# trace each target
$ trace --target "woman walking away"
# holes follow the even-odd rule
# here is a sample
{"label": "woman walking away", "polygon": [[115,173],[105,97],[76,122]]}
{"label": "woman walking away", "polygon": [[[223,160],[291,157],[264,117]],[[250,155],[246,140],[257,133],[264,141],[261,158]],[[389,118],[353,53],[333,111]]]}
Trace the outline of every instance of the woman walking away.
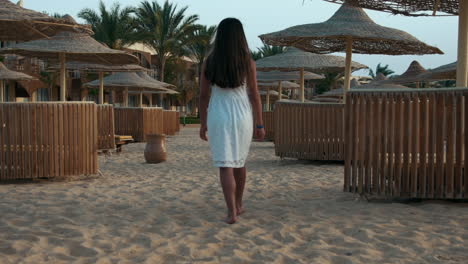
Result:
{"label": "woman walking away", "polygon": [[[231,224],[237,222],[237,216],[243,213],[242,198],[246,180],[246,170],[245,165],[253,135],[259,140],[263,140],[265,133],[262,117],[260,96],[257,87],[255,62],[251,58],[243,27],[239,20],[232,18],[226,18],[219,24],[214,42],[213,48],[204,63],[201,76],[201,85],[200,106],[201,122],[200,135],[201,139],[209,141],[214,166],[220,169],[220,179],[228,211],[226,223]],[[256,125],[254,130],[252,108],[255,115]]]}

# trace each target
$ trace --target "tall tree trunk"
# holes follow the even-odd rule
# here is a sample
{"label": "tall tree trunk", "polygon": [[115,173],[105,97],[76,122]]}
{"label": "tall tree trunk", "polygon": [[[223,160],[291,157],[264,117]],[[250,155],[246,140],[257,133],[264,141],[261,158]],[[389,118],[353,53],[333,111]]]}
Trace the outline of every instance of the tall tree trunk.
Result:
{"label": "tall tree trunk", "polygon": [[161,58],[160,56],[160,61],[158,69],[159,73],[159,78],[161,82],[164,82],[165,73],[165,69],[166,59],[163,55]]}

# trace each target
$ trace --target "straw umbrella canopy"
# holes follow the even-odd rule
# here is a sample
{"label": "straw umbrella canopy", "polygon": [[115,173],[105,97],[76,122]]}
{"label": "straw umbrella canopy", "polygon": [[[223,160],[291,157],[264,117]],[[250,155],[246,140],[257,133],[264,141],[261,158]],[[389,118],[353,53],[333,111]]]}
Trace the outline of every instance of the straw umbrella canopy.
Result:
{"label": "straw umbrella canopy", "polygon": [[24,8],[7,0],[0,0],[0,39],[4,41],[26,41],[50,37],[62,31],[68,31],[92,33],[90,26],[77,24],[70,16],[66,16],[63,18],[53,18],[43,13],[27,9]]}
{"label": "straw umbrella canopy", "polygon": [[[100,85],[98,95],[98,104],[104,104],[104,85],[103,80],[105,72],[124,72],[133,71],[131,72],[139,71],[143,71],[147,69],[139,65],[134,64],[116,65],[107,65],[92,63],[79,62],[73,61],[75,62],[68,62],[64,65],[67,70],[75,70],[82,71],[97,72],[99,76]],[[60,65],[56,64],[49,67],[50,70],[60,70]]]}
{"label": "straw umbrella canopy", "polygon": [[422,67],[420,63],[416,61],[413,61],[408,68],[404,73],[394,78],[382,81],[383,83],[404,84],[416,83],[417,88],[419,88],[419,82],[423,81],[423,80],[420,76],[428,71],[423,67]]}
{"label": "straw umbrella canopy", "polygon": [[281,46],[293,46],[310,52],[319,53],[346,52],[345,85],[345,90],[349,90],[351,77],[351,63],[352,53],[369,54],[405,55],[412,54],[422,55],[423,54],[444,54],[438,48],[427,45],[404,31],[381,26],[375,23],[361,8],[345,2],[331,18],[322,23],[307,24],[296,26],[277,32],[261,35],[260,37],[266,44]]}
{"label": "straw umbrella canopy", "polygon": [[[266,89],[265,95],[266,97],[267,112],[268,111],[270,110],[270,95],[274,95],[278,96],[278,100],[282,100],[282,90],[283,88],[288,89],[297,89],[301,87],[301,86],[295,83],[287,81],[280,81],[276,82],[258,82],[257,86],[261,89]],[[271,89],[278,89],[278,92],[274,91],[271,91]]]}
{"label": "straw umbrella canopy", "polygon": [[6,80],[32,80],[37,79],[33,77],[23,73],[10,70],[2,63],[0,61],[0,102],[4,102],[4,91],[5,87],[4,82]]}
{"label": "straw umbrella canopy", "polygon": [[[124,89],[124,105],[127,106],[128,104],[128,96],[129,90],[136,90],[140,95],[140,103],[141,105],[143,91],[167,91],[168,89],[160,85],[145,80],[140,77],[134,72],[118,72],[106,77],[102,79],[104,87],[116,89]],[[90,87],[95,88],[100,87],[102,81],[98,80],[95,80],[84,84],[84,87]]]}
{"label": "straw umbrella canopy", "polygon": [[[468,1],[464,0],[435,0],[431,1],[425,0],[353,0],[353,4],[365,8],[389,12],[395,14],[402,14],[408,16],[438,15],[437,10],[447,14],[458,15],[459,17],[458,51],[457,78],[457,87],[468,87]],[[351,0],[324,0],[330,2],[340,3]]]}
{"label": "straw umbrella canopy", "polygon": [[[141,78],[148,81],[166,88],[175,88],[175,86],[171,84],[159,81],[155,79],[150,76],[145,72],[137,72],[137,75]],[[173,94],[178,94],[178,92],[168,89],[165,90],[171,91],[173,92],[169,92]]]}
{"label": "straw umbrella canopy", "polygon": [[61,102],[66,100],[66,71],[65,64],[66,58],[71,61],[87,62],[110,65],[115,64],[130,64],[139,63],[138,58],[125,52],[108,48],[95,40],[87,34],[81,33],[62,32],[50,38],[30,41],[17,44],[11,47],[0,49],[0,54],[17,54],[32,57],[37,57],[45,59],[58,59],[60,63]]}
{"label": "straw umbrella canopy", "polygon": [[[289,72],[273,71],[266,71],[268,72],[257,71],[257,81],[260,82],[268,82],[277,81],[278,83],[277,88],[278,86],[278,94],[281,95],[282,93],[283,86],[282,85],[282,81],[288,81],[295,80],[300,81],[301,75],[302,74],[298,71]],[[326,78],[322,75],[316,74],[311,72],[304,72],[304,80],[320,80]],[[278,99],[281,100],[280,96]]]}
{"label": "straw umbrella canopy", "polygon": [[[339,56],[316,54],[299,50],[299,49],[290,47],[283,53],[272,56],[266,57],[256,61],[257,70],[264,71],[280,70],[283,71],[301,71],[301,77],[299,83],[301,86],[301,101],[304,102],[304,71],[310,71],[315,73],[338,72],[344,71],[345,65],[345,58]],[[358,70],[368,68],[367,66],[356,62],[351,62],[351,70]]]}
{"label": "straw umbrella canopy", "polygon": [[429,81],[446,80],[455,80],[457,75],[457,62],[447,64],[425,72],[417,77],[421,80]]}

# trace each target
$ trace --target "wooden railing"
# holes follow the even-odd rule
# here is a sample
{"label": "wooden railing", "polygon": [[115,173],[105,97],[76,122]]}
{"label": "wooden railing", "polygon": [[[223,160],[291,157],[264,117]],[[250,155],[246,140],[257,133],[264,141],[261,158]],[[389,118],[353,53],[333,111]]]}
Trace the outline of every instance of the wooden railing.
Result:
{"label": "wooden railing", "polygon": [[115,138],[114,115],[114,109],[112,105],[97,105],[98,130],[98,150],[108,150],[115,149]]}
{"label": "wooden railing", "polygon": [[0,103],[0,180],[45,178],[87,174],[96,174],[98,170],[97,149],[97,112],[95,103],[55,103]]}
{"label": "wooden railing", "polygon": [[468,151],[468,126],[468,89],[407,89],[395,91],[353,91],[349,93],[346,105],[346,134],[347,148],[345,166],[344,190],[369,195],[404,198],[468,198],[468,160],[464,156]]}
{"label": "wooden railing", "polygon": [[114,107],[115,125],[115,134],[120,135],[129,135],[133,137],[135,141],[140,142],[146,142],[146,135],[151,134],[164,134],[163,110],[162,108],[154,107],[146,107],[142,108],[134,107]]}
{"label": "wooden railing", "polygon": [[327,160],[340,161],[344,160],[344,109],[344,105],[335,103],[301,103],[294,101],[288,101],[282,100],[276,104],[274,115],[274,132],[275,150],[276,156],[312,160]]}
{"label": "wooden railing", "polygon": [[169,135],[174,135],[178,132],[179,128],[180,119],[178,117],[179,112],[177,111],[164,110],[164,134]]}
{"label": "wooden railing", "polygon": [[263,118],[266,135],[265,134],[265,139],[268,140],[274,140],[274,112],[272,111],[264,111],[263,114]]}

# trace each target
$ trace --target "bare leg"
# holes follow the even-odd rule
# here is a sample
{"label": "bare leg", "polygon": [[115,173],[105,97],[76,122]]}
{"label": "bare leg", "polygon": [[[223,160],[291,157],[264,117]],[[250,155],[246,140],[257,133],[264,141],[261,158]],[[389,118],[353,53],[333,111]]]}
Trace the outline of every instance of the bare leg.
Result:
{"label": "bare leg", "polygon": [[236,204],[236,183],[233,172],[233,168],[220,168],[220,179],[225,199],[228,210],[228,215],[225,221],[229,224],[233,224],[237,221]]}
{"label": "bare leg", "polygon": [[234,176],[236,183],[236,210],[237,215],[241,215],[245,211],[243,207],[243,194],[245,186],[246,180],[246,168],[244,167],[242,168],[235,168],[234,171]]}

